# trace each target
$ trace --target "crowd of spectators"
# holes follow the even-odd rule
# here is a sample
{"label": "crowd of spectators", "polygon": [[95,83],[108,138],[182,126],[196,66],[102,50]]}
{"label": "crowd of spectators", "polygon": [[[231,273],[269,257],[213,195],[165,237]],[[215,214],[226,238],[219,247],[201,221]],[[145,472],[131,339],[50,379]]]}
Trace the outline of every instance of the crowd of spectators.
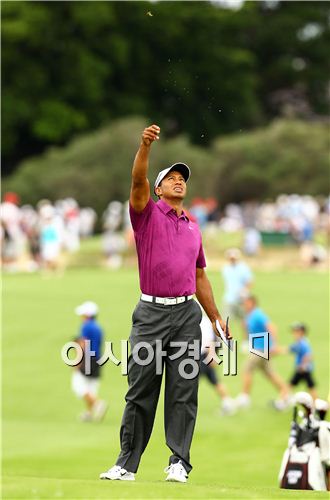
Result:
{"label": "crowd of spectators", "polygon": [[223,231],[227,232],[233,232],[250,227],[262,232],[288,233],[292,236],[293,240],[300,242],[312,239],[314,234],[315,230],[326,227],[329,222],[330,206],[330,198],[319,200],[309,195],[296,195],[298,194],[286,195],[284,194],[277,197],[276,201],[266,201],[262,203],[256,202],[244,202],[240,204],[228,204],[222,212],[219,209],[216,200],[212,198],[206,199],[195,198],[192,201],[189,211],[196,219],[202,229],[210,222],[216,222]]}
{"label": "crowd of spectators", "polygon": [[309,195],[282,194],[274,201],[256,202],[252,201],[239,204],[228,204],[221,213],[215,199],[193,199],[189,210],[190,214],[195,217],[202,229],[212,226],[225,232],[232,232],[243,231],[244,235],[243,251],[247,255],[253,255],[257,254],[262,243],[269,242],[281,242],[297,244],[302,248],[302,259],[324,260],[325,252],[320,245],[314,242],[315,233],[319,231],[330,233],[330,198],[317,199]]}
{"label": "crowd of spectators", "polygon": [[1,234],[2,262],[4,270],[15,271],[22,265],[22,258],[26,257],[24,261],[25,268],[31,272],[41,268],[54,269],[58,268],[61,252],[65,251],[71,253],[78,251],[80,247],[80,239],[93,234],[96,220],[96,212],[91,208],[80,208],[77,202],[72,198],[68,198],[52,203],[48,200],[41,200],[36,207],[29,205],[20,206],[18,194],[9,192],[5,194],[1,206]]}
{"label": "crowd of spectators", "polygon": [[[215,198],[194,198],[187,210],[189,217],[196,221],[203,231],[242,232],[244,236],[242,249],[246,255],[256,255],[268,235],[283,235],[290,239],[290,243],[294,243],[300,246],[302,260],[309,262],[324,260],[326,256],[325,250],[314,241],[314,234],[320,230],[330,233],[330,197],[321,200],[308,195],[286,195],[282,194],[275,201],[255,202],[246,202],[239,204],[229,204],[221,211]],[[80,238],[87,238],[94,233],[97,221],[96,211],[89,207],[81,208],[73,198],[67,198],[53,203],[48,200],[41,200],[36,207],[29,205],[20,206],[18,194],[14,193],[6,193],[1,204],[1,224],[2,262],[4,270],[15,270],[23,255],[28,256],[25,260],[25,268],[31,271],[45,268],[57,269],[62,252],[73,253],[80,249]],[[102,231],[102,248],[106,263],[111,268],[121,268],[123,252],[135,245],[129,218],[128,202],[124,203],[114,200],[109,203],[98,223],[98,229]]]}

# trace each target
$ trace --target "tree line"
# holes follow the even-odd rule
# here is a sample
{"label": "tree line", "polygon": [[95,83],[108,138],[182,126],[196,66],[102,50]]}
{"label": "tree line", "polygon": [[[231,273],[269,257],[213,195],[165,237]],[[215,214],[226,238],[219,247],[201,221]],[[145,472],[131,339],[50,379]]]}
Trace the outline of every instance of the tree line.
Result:
{"label": "tree line", "polygon": [[[152,146],[150,162],[150,177],[151,185],[159,171],[177,161],[185,161],[192,168],[192,177],[189,186],[187,204],[194,197],[215,197],[222,207],[228,203],[273,198],[282,193],[292,193],[318,195],[327,195],[329,187],[328,152],[329,140],[327,123],[309,123],[297,120],[277,119],[266,127],[215,138],[207,148],[192,144],[187,135],[179,135],[174,138],[167,139],[161,135],[161,140]],[[12,176],[4,180],[3,189],[16,191],[21,197],[22,203],[36,203],[44,197],[53,200],[73,196],[83,206],[93,206],[100,215],[111,200],[125,201],[129,197],[132,163],[139,144],[142,130],[149,123],[145,117],[127,117],[116,121],[110,125],[72,140],[67,146],[50,148],[45,154],[24,161]]]}
{"label": "tree line", "polygon": [[78,134],[95,130],[122,117],[139,116],[162,124],[163,133],[169,140],[177,136],[180,143],[183,133],[194,146],[208,147],[216,137],[260,127],[279,116],[295,116],[311,120],[326,114],[328,110],[326,92],[328,81],[329,6],[327,2],[245,2],[239,10],[224,9],[218,4],[206,2],[124,2],[90,1],[82,2],[4,1],[1,6],[2,14],[2,144],[3,174],[10,174],[23,158],[39,154],[51,145],[63,146]]}

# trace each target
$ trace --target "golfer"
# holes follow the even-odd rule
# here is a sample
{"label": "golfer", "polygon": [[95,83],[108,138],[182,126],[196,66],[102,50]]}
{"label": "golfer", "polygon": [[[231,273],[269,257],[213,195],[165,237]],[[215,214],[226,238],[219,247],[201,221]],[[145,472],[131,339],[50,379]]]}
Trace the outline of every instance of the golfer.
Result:
{"label": "golfer", "polygon": [[141,143],[133,164],[130,200],[130,215],[137,248],[141,293],[141,298],[133,313],[133,324],[130,337],[131,352],[141,341],[148,345],[150,349],[143,349],[145,362],[151,348],[155,355],[150,362],[141,364],[136,356],[130,356],[128,368],[128,389],[120,433],[121,450],[115,466],[100,475],[100,479],[119,480],[134,480],[143,453],[151,435],[163,375],[156,372],[157,346],[161,340],[162,360],[165,371],[165,425],[166,443],[172,453],[165,471],[167,475],[166,480],[185,483],[192,468],[190,461],[190,449],[196,420],[199,362],[197,362],[197,375],[193,374],[194,355],[189,348],[180,354],[173,343],[193,345],[201,339],[200,323],[202,315],[200,307],[192,298],[195,293],[217,332],[215,321],[219,321],[221,328],[225,330],[225,325],[215,304],[210,283],[204,271],[206,265],[199,228],[187,216],[183,209],[183,201],[186,195],[186,185],[190,176],[190,168],[183,163],[177,163],[159,172],[154,185],[154,192],[159,199],[156,204],[150,196],[149,182],[147,178],[150,149],[153,142],[159,139],[160,127],[153,125],[144,130]]}

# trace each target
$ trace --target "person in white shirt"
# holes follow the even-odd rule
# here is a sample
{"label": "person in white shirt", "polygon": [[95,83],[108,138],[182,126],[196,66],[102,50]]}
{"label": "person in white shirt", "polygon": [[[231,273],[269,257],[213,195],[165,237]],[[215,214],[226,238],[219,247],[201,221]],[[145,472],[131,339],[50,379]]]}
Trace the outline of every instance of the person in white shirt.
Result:
{"label": "person in white shirt", "polygon": [[224,282],[224,286],[225,290],[223,299],[224,305],[223,304],[224,315],[233,318],[241,319],[243,317],[242,306],[242,302],[245,296],[247,296],[250,292],[253,280],[253,276],[251,271],[247,264],[241,261],[241,253],[239,249],[235,248],[227,249],[226,256],[229,262],[222,268],[222,274]]}
{"label": "person in white shirt", "polygon": [[214,360],[210,364],[205,364],[204,361],[209,354],[215,353],[215,348],[214,343],[220,340],[215,335],[212,325],[209,319],[201,307],[203,313],[202,320],[200,324],[202,334],[201,343],[201,352],[200,375],[205,376],[214,387],[216,392],[221,397],[221,415],[232,415],[235,411],[235,400],[229,396],[229,392],[227,388],[223,383],[219,381],[216,370],[217,365]]}

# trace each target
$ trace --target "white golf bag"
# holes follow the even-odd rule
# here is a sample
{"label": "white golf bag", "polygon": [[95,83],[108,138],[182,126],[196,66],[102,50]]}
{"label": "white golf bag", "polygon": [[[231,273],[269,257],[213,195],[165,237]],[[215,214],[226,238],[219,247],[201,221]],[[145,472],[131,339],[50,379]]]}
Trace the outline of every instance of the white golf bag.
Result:
{"label": "white golf bag", "polygon": [[321,456],[319,441],[319,423],[314,419],[310,408],[304,408],[305,414],[301,423],[297,422],[298,411],[297,406],[294,409],[294,416],[292,424],[288,446],[284,453],[280,469],[279,477],[280,487],[286,489],[327,491],[324,463]]}
{"label": "white golf bag", "polygon": [[279,475],[280,487],[286,489],[326,491],[325,475],[323,466],[321,460],[320,451],[315,442],[310,442],[298,447],[294,444],[291,448],[287,448],[283,456],[282,462]]}

